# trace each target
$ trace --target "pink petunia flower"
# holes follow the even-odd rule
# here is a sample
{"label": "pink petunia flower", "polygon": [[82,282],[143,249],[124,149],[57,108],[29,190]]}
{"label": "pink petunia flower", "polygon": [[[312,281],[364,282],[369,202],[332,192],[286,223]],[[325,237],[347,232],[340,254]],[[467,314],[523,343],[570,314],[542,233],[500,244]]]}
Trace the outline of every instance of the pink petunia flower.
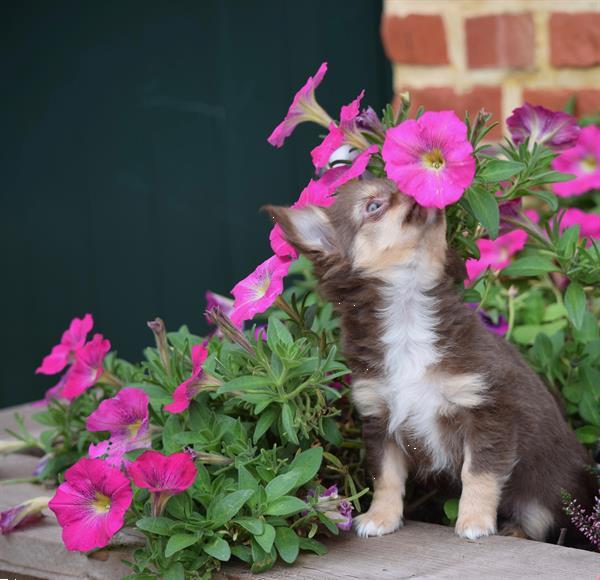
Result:
{"label": "pink petunia flower", "polygon": [[552,184],[552,189],[557,195],[565,197],[583,194],[592,189],[600,188],[600,128],[590,125],[581,130],[577,144],[573,147],[564,151],[552,161],[552,168],[556,171],[569,174],[574,174],[575,178],[569,181]]}
{"label": "pink petunia flower", "polygon": [[251,320],[255,315],[268,309],[283,291],[283,278],[287,275],[291,262],[290,258],[282,258],[276,255],[268,259],[257,267],[254,272],[241,281],[231,290],[235,299],[233,312],[230,317],[233,323],[238,325],[247,320]]}
{"label": "pink petunia flower", "polygon": [[488,267],[494,271],[500,271],[508,265],[512,256],[524,247],[528,237],[525,231],[517,229],[504,235],[500,236],[495,240],[483,239],[479,239],[476,243],[480,251],[480,259],[470,259],[466,261],[466,266],[469,282],[473,281],[482,273],[487,270]]}
{"label": "pink petunia flower", "polygon": [[343,531],[347,531],[351,529],[352,525],[352,515],[353,509],[351,504],[344,498],[339,496],[337,485],[332,485],[319,495],[314,508],[324,513],[329,519],[333,520],[337,527]]}
{"label": "pink petunia flower", "polygon": [[[229,298],[216,293],[210,291],[206,291],[205,295],[206,303],[206,311],[210,310],[216,307],[220,309],[225,315],[229,316],[233,310],[233,300]],[[210,325],[212,322],[207,317],[207,321]]]}
{"label": "pink petunia flower", "polygon": [[152,494],[152,512],[154,516],[159,516],[163,511],[169,498],[173,495],[183,492],[193,484],[197,474],[197,470],[193,460],[188,453],[183,452],[170,455],[164,455],[157,451],[146,451],[141,455],[128,467],[128,471],[135,485],[149,490]]}
{"label": "pink petunia flower", "polygon": [[526,103],[524,105],[513,110],[512,115],[505,121],[508,127],[515,145],[519,145],[529,139],[529,148],[532,149],[534,143],[542,144],[556,151],[573,147],[577,141],[580,131],[576,118],[564,112],[552,111],[540,106],[536,106]]}
{"label": "pink petunia flower", "polygon": [[388,130],[382,150],[386,172],[389,178],[396,182],[401,191],[414,199],[422,206],[442,208],[457,201],[473,181],[476,165],[471,144],[468,140],[466,125],[451,111],[425,112],[418,120],[408,120]]}
{"label": "pink petunia flower", "polygon": [[65,472],[65,481],[59,487],[48,506],[55,514],[59,524],[63,529],[62,538],[67,550],[87,551],[106,546],[114,534],[122,528],[125,514],[131,504],[133,495],[128,478],[118,469],[99,459],[82,458]]}
{"label": "pink petunia flower", "polygon": [[320,169],[328,165],[333,154],[337,150],[345,143],[349,144],[359,150],[366,149],[369,145],[356,126],[356,119],[359,115],[360,103],[364,94],[364,89],[353,102],[342,107],[340,113],[340,123],[338,127],[333,121],[329,126],[329,132],[320,145],[314,148],[311,152],[314,167]]}
{"label": "pink petunia flower", "polygon": [[170,413],[181,413],[189,407],[190,402],[199,391],[200,384],[199,380],[202,375],[202,366],[208,355],[208,342],[204,341],[200,344],[194,345],[191,349],[192,371],[191,376],[179,385],[173,393],[173,402],[164,406],[164,410]]}
{"label": "pink petunia flower", "polygon": [[8,534],[17,529],[39,521],[43,516],[42,510],[48,506],[49,497],[37,497],[26,501],[16,506],[0,512],[0,535]]}
{"label": "pink petunia flower", "polygon": [[74,318],[70,324],[69,328],[63,333],[60,343],[52,348],[51,353],[44,358],[42,364],[35,370],[36,374],[44,374],[49,375],[56,374],[63,370],[72,360],[77,350],[81,348],[84,344],[87,336],[93,326],[93,319],[91,314],[85,314],[83,318]]}
{"label": "pink petunia flower", "polygon": [[87,430],[91,432],[104,431],[110,432],[111,437],[96,444],[91,444],[89,448],[89,457],[96,458],[107,455],[106,462],[119,468],[124,461],[123,454],[136,449],[150,448],[151,442],[148,426],[149,422],[148,395],[141,389],[128,387],[121,390],[115,397],[102,401],[98,407],[87,419],[86,424]]}
{"label": "pink petunia flower", "polygon": [[351,165],[333,167],[324,173],[320,178],[319,182],[331,195],[344,184],[363,175],[366,170],[371,158],[379,149],[377,145],[372,145],[360,153],[353,161]]}
{"label": "pink petunia flower", "polygon": [[282,146],[286,138],[290,136],[298,124],[308,121],[313,121],[326,127],[330,125],[331,119],[318,103],[315,98],[315,90],[319,85],[323,79],[327,71],[327,62],[322,63],[314,77],[309,77],[305,84],[296,94],[283,121],[279,124],[267,139],[270,144],[278,148]]}
{"label": "pink petunia flower", "polygon": [[67,373],[65,382],[60,393],[60,396],[70,401],[82,394],[83,392],[95,384],[101,378],[103,371],[103,362],[106,355],[110,350],[111,345],[109,340],[103,338],[102,334],[95,334],[92,340],[85,344],[82,348],[77,351],[74,364],[70,368]]}
{"label": "pink petunia flower", "polygon": [[569,208],[564,211],[560,224],[560,232],[572,226],[576,225],[580,225],[580,236],[593,239],[600,239],[600,215],[585,212],[577,208]]}

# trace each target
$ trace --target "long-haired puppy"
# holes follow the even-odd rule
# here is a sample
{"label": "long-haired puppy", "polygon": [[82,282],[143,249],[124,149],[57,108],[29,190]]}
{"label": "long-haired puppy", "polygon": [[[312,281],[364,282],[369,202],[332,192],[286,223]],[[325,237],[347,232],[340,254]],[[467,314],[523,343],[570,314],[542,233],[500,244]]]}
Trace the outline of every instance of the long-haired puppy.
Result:
{"label": "long-haired puppy", "polygon": [[353,181],[339,190],[336,201],[328,208],[312,206],[296,209],[268,206],[267,210],[281,226],[288,241],[313,262],[322,295],[331,301],[342,316],[343,350],[353,374],[352,398],[363,420],[364,440],[373,473],[374,496],[369,510],[356,519],[356,529],[360,536],[377,536],[395,531],[403,524],[403,500],[407,476],[428,477],[446,473],[462,483],[456,534],[471,539],[496,533],[498,516],[533,539],[542,540],[565,523],[561,508],[562,488],[584,501],[593,493],[593,477],[584,467],[591,462],[565,421],[558,406],[545,385],[510,344],[487,330],[474,312],[464,306],[457,291],[457,261],[447,247],[444,212],[419,206],[386,179]]}

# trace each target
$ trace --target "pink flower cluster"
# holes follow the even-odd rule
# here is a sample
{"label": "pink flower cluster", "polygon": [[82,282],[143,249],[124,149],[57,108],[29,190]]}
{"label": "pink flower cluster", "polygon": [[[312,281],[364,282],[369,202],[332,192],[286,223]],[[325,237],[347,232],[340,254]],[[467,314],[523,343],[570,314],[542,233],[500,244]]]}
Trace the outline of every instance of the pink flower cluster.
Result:
{"label": "pink flower cluster", "polygon": [[87,551],[104,547],[123,526],[126,513],[133,499],[133,493],[129,476],[137,487],[149,489],[152,495],[153,516],[160,515],[170,497],[187,490],[193,483],[198,473],[192,458],[186,452],[166,456],[156,451],[145,451],[128,468],[129,477],[120,470],[101,459],[82,458],[65,472],[65,480],[59,487],[48,505],[55,514],[62,529],[62,539],[68,550]]}
{"label": "pink flower cluster", "polygon": [[104,371],[103,362],[106,355],[110,350],[110,342],[100,334],[95,334],[91,340],[86,342],[87,337],[93,326],[93,317],[87,313],[82,319],[77,318],[73,319],[68,329],[63,333],[60,343],[52,348],[51,353],[44,358],[36,373],[50,375],[56,374],[68,367],[67,371],[61,378],[58,384],[48,390],[45,396],[45,401],[55,398],[61,398],[71,401],[99,381]]}

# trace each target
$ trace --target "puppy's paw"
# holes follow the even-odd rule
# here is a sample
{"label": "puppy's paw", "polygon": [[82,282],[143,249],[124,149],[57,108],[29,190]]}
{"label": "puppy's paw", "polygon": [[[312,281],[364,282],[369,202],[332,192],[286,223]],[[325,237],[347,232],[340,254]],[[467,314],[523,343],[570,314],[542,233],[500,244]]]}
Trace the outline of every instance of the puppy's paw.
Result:
{"label": "puppy's paw", "polygon": [[354,519],[354,523],[357,535],[361,537],[380,536],[393,532],[403,526],[403,520],[401,515],[392,513],[388,510],[371,507],[367,512],[358,516]]}
{"label": "puppy's paw", "polygon": [[474,540],[483,537],[496,534],[496,518],[494,517],[483,514],[476,515],[459,516],[455,528],[456,534],[463,538]]}

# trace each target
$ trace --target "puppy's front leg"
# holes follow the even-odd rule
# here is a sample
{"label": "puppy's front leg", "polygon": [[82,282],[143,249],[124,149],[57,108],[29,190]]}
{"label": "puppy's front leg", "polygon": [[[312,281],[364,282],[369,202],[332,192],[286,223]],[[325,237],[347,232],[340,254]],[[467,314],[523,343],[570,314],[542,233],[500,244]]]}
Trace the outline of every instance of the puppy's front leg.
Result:
{"label": "puppy's front leg", "polygon": [[380,439],[378,443],[384,448],[380,450],[380,457],[374,479],[374,496],[369,510],[355,518],[356,533],[361,537],[378,536],[393,532],[403,525],[403,500],[405,492],[405,484],[407,476],[407,464],[405,455],[395,442],[388,439]]}
{"label": "puppy's front leg", "polygon": [[503,479],[496,474],[474,469],[470,449],[465,446],[464,461],[461,472],[462,491],[459,503],[459,512],[455,530],[458,535],[465,538],[472,539],[495,534],[497,522],[497,512]]}

